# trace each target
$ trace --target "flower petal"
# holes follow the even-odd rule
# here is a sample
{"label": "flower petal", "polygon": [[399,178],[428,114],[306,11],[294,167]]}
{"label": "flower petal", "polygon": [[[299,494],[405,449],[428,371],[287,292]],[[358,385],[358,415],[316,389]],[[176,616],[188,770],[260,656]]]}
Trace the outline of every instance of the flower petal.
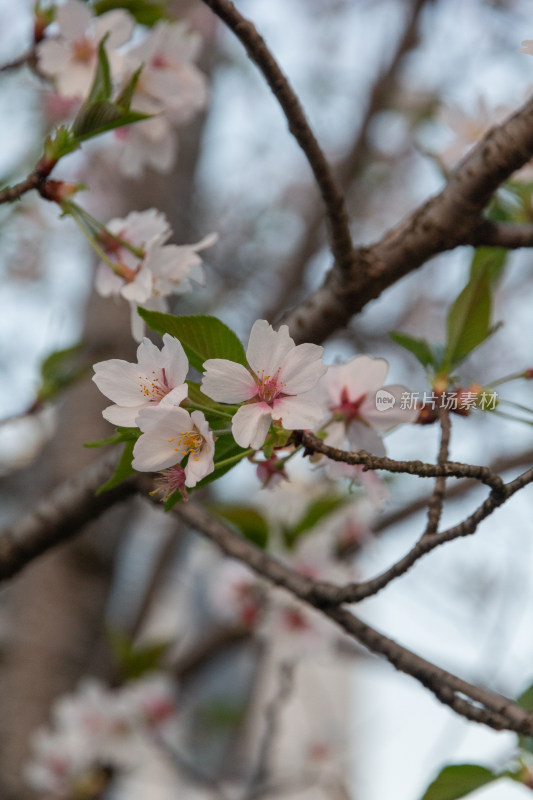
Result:
{"label": "flower petal", "polygon": [[386,450],[383,441],[377,432],[363,423],[358,421],[353,421],[348,425],[347,434],[350,450],[355,451],[364,450],[376,456],[382,457],[386,455]]}
{"label": "flower petal", "polygon": [[417,418],[419,412],[417,408],[402,408],[402,395],[411,394],[407,387],[400,385],[387,385],[366,398],[360,409],[361,416],[376,430],[385,431],[399,424],[413,423]]}
{"label": "flower petal", "polygon": [[145,383],[142,379],[138,365],[119,359],[112,359],[94,364],[95,373],[92,378],[99,389],[104,395],[119,405],[130,407],[138,407],[149,400],[144,390]]}
{"label": "flower petal", "polygon": [[185,383],[176,387],[166,394],[161,400],[159,404],[162,408],[169,406],[179,407],[183,401],[188,395],[188,387]]}
{"label": "flower petal", "polygon": [[316,399],[313,391],[296,396],[283,397],[275,401],[272,413],[274,419],[281,418],[283,428],[290,430],[311,428],[320,423],[324,416],[322,408],[316,403]]}
{"label": "flower petal", "polygon": [[288,327],[284,325],[276,332],[269,323],[264,320],[257,320],[254,324],[251,331],[246,355],[248,363],[254,372],[261,377],[265,375],[273,376],[281,366],[286,356],[295,346],[294,342],[289,335]]}
{"label": "flower petal", "polygon": [[272,420],[270,407],[264,403],[253,403],[241,406],[234,416],[232,422],[232,430],[234,438],[238,445],[245,448],[249,446],[255,449],[259,449],[263,444],[265,440]]}
{"label": "flower petal", "polygon": [[67,39],[73,41],[84,35],[90,26],[93,18],[87,5],[79,0],[68,0],[68,2],[58,7],[56,13],[56,20],[58,24],[61,35]]}
{"label": "flower petal", "polygon": [[321,361],[323,350],[321,346],[309,343],[304,343],[293,348],[284,359],[281,369],[279,378],[284,385],[284,391],[288,394],[298,394],[306,392],[314,387],[322,376],[326,374],[328,368]]}
{"label": "flower petal", "polygon": [[144,433],[136,442],[134,448],[132,465],[134,469],[144,472],[151,472],[165,469],[181,461],[185,453],[185,445],[180,440],[180,435],[194,427],[190,416],[184,409],[173,406],[164,408],[158,406],[142,409],[135,421]]}
{"label": "flower petal", "polygon": [[124,427],[136,427],[136,419],[140,412],[140,410],[145,406],[128,407],[117,405],[112,405],[103,410],[102,414],[105,419],[114,425]]}
{"label": "flower petal", "polygon": [[336,405],[340,400],[342,390],[346,387],[350,401],[355,401],[363,395],[374,393],[384,384],[388,370],[388,362],[384,359],[373,358],[362,354],[352,359],[345,364],[332,365],[329,369],[325,378],[331,398]]}
{"label": "flower petal", "polygon": [[243,365],[224,359],[209,359],[204,362],[205,372],[203,376],[201,388],[204,394],[216,401],[226,403],[238,403],[250,399],[257,394],[257,386],[253,378]]}

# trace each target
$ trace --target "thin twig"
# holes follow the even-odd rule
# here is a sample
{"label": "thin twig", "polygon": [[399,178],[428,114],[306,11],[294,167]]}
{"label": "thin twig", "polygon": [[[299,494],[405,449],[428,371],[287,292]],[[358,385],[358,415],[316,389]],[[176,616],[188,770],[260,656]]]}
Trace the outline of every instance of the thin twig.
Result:
{"label": "thin twig", "polygon": [[230,0],[203,0],[243,44],[250,58],[259,68],[285,114],[290,130],[306,156],[312,170],[324,203],[331,236],[331,250],[341,272],[349,270],[352,266],[352,256],[353,246],[345,204],[345,200],[333,177],[330,166],[312,130],[297,96],[263,39],[250,21],[241,15]]}
{"label": "thin twig", "polygon": [[384,457],[374,456],[365,451],[350,452],[329,446],[323,441],[310,432],[300,431],[297,436],[308,452],[319,453],[325,455],[332,460],[352,465],[362,465],[365,471],[381,469],[393,473],[404,473],[426,478],[450,477],[461,478],[472,478],[485,484],[497,493],[504,490],[504,483],[500,476],[494,473],[486,466],[464,464],[459,462],[447,462],[435,465],[416,460],[412,461],[399,461]]}
{"label": "thin twig", "polygon": [[[479,722],[498,730],[506,729],[529,734],[533,733],[533,716],[509,699],[473,685],[431,663],[372,628],[344,608],[325,606],[321,603],[319,593],[313,590],[313,582],[277,561],[245,539],[232,532],[200,506],[190,503],[177,505],[173,511],[193,527],[220,547],[226,554],[240,559],[253,568],[259,574],[317,608],[324,615],[334,621],[347,633],[373,652],[384,657],[399,670],[414,677],[425,686],[443,703],[449,706],[465,718]],[[518,483],[523,483],[526,478],[522,475]],[[529,478],[533,481],[533,469]]]}
{"label": "thin twig", "polygon": [[278,666],[278,685],[265,710],[265,722],[263,734],[259,747],[257,762],[252,770],[245,789],[243,800],[247,800],[248,796],[253,796],[267,780],[272,750],[279,729],[280,719],[286,702],[289,698],[293,690],[294,683],[295,661],[282,661]]}
{"label": "thin twig", "polygon": [[[428,536],[437,533],[439,522],[441,517],[446,486],[446,475],[441,475],[436,478],[434,491],[428,503],[427,524],[423,536]],[[441,438],[438,457],[438,465],[442,467],[446,464],[448,459],[451,428],[451,423],[450,416],[446,409],[439,409],[439,415],[441,426]]]}

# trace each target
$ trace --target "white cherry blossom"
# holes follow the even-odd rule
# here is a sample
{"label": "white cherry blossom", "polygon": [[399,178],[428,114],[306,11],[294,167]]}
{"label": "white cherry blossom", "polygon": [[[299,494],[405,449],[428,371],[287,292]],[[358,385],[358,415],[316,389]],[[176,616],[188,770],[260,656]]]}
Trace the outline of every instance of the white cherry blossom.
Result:
{"label": "white cherry blossom", "polygon": [[155,25],[142,43],[130,50],[127,56],[132,73],[143,63],[143,69],[136,86],[132,106],[146,113],[159,113],[163,111],[173,124],[182,124],[188,121],[205,106],[207,99],[207,85],[205,77],[194,63],[200,48],[200,36],[189,31],[186,24],[161,21]]}
{"label": "white cherry blossom", "polygon": [[173,233],[164,214],[152,208],[141,212],[133,211],[125,218],[112,219],[106,227],[111,235],[101,234],[99,244],[106,253],[107,258],[114,266],[113,270],[105,261],[100,263],[96,276],[96,289],[103,297],[120,296],[130,302],[132,333],[137,342],[142,340],[145,330],[144,323],[137,313],[137,305],[150,310],[167,311],[165,298],[171,294],[181,294],[191,291],[193,283],[205,286],[205,276],[199,252],[213,245],[217,239],[217,234],[211,234],[195,244],[185,245],[165,244]]}
{"label": "white cherry blossom", "polygon": [[[386,451],[380,434],[399,424],[414,422],[418,415],[417,408],[407,409],[401,407],[401,395],[409,390],[403,385],[383,385],[387,375],[389,366],[385,359],[373,358],[365,355],[355,357],[346,363],[331,366],[321,382],[321,388],[326,391],[329,414],[332,420],[326,427],[327,434],[326,443],[331,446],[355,451],[364,450],[378,456],[384,456]],[[340,465],[340,471],[337,475],[336,466],[329,464],[333,477],[347,474],[345,469],[346,465]]]}
{"label": "white cherry blossom", "polygon": [[143,433],[134,445],[132,467],[142,472],[155,472],[167,469],[181,462],[188,456],[188,461],[184,468],[185,474],[185,486],[190,489],[214,470],[214,437],[202,412],[194,411],[190,414],[182,408],[168,405],[164,407],[160,406],[156,408],[146,408],[140,411],[136,423]]}
{"label": "white cherry blossom", "polygon": [[263,445],[272,421],[276,421],[287,430],[310,428],[317,424],[323,416],[323,410],[318,406],[313,389],[327,370],[321,360],[323,347],[308,343],[296,345],[290,336],[287,326],[281,326],[277,333],[265,320],[257,320],[252,327],[246,355],[249,369],[240,364],[224,359],[208,359],[204,364],[205,372],[202,382],[202,391],[211,398],[222,403],[243,403],[232,419],[232,434],[240,446],[258,449]]}
{"label": "white cherry blossom", "polygon": [[163,335],[163,346],[161,350],[148,339],[144,339],[137,349],[137,363],[131,363],[121,359],[112,359],[95,364],[93,380],[104,395],[114,401],[115,405],[109,406],[102,412],[105,419],[115,425],[126,427],[136,426],[136,419],[142,409],[150,406],[159,405],[166,407],[178,406],[187,396],[188,388],[185,382],[189,366],[187,358],[180,342],[168,334]]}
{"label": "white cherry blossom", "polygon": [[122,57],[116,50],[130,39],[135,25],[134,19],[126,12],[120,9],[116,9],[94,18],[89,6],[80,0],[69,0],[65,4],[58,6],[56,16],[59,32],[57,38],[48,38],[38,45],[37,50],[40,71],[54,80],[57,91],[63,96],[83,99],[87,96],[95,74],[98,57],[98,44],[109,33],[105,46],[112,73],[117,78],[122,68]]}

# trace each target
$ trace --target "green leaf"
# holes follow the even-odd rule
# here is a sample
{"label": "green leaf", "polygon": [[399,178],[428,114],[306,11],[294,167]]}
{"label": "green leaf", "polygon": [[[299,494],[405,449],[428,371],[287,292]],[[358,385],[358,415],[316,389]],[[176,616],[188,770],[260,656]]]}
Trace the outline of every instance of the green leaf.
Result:
{"label": "green leaf", "polygon": [[73,384],[87,373],[89,369],[89,364],[81,362],[79,358],[82,348],[82,343],[52,353],[41,363],[41,384],[38,390],[37,395],[39,401],[48,400],[62,390]]}
{"label": "green leaf", "polygon": [[65,156],[79,148],[79,143],[70,129],[64,125],[60,125],[51,135],[46,138],[44,148],[44,156],[52,161],[58,161]]}
{"label": "green leaf", "polygon": [[114,9],[123,9],[130,13],[139,24],[150,27],[156,24],[160,20],[168,20],[173,19],[167,10],[165,2],[156,2],[153,0],[96,0],[92,6],[96,14],[100,15]]}
{"label": "green leaf", "polygon": [[97,67],[91,88],[83,106],[88,106],[92,104],[107,101],[111,98],[112,90],[112,85],[109,62],[105,48],[105,43],[110,34],[107,32],[98,45],[98,58]]}
{"label": "green leaf", "polygon": [[104,101],[82,107],[73,123],[72,131],[78,142],[82,142],[112,130],[149,119],[151,115],[135,111],[125,111],[109,101]]}
{"label": "green leaf", "polygon": [[266,548],[268,541],[268,537],[269,531],[267,523],[262,515],[255,509],[249,506],[243,505],[214,505],[209,507],[213,513],[221,517],[232,524],[244,537],[255,544],[262,549]]}
{"label": "green leaf", "polygon": [[283,536],[285,545],[290,549],[294,547],[299,538],[313,528],[327,516],[338,509],[347,502],[347,498],[342,496],[332,495],[325,495],[313,502],[309,505],[306,511],[295,526],[283,528]]}
{"label": "green leaf", "polygon": [[98,495],[113,488],[135,473],[135,471],[131,465],[133,454],[134,441],[130,440],[125,442],[121,457],[113,475],[110,479],[97,490],[96,494]]}
{"label": "green leaf", "polygon": [[227,359],[247,366],[244,348],[235,333],[216,317],[199,315],[195,316],[176,316],[159,312],[149,311],[139,307],[138,312],[151,329],[161,334],[167,333],[177,338],[182,344],[190,362],[191,366],[201,371],[205,360],[213,358]]}
{"label": "green leaf", "polygon": [[107,632],[107,639],[121,675],[126,681],[138,679],[147,673],[161,668],[162,662],[169,649],[175,644],[175,640],[163,640],[140,646],[135,645],[131,638],[122,631],[110,628]]}
{"label": "green leaf", "polygon": [[434,354],[429,344],[426,340],[416,338],[400,332],[389,332],[389,336],[398,344],[406,349],[413,354],[424,367],[432,366],[436,366]]}
{"label": "green leaf", "polygon": [[504,268],[508,257],[508,250],[501,248],[479,247],[475,251],[471,264],[470,275],[470,280],[478,278],[480,272],[488,277],[490,283],[493,287],[498,284],[503,275]]}
{"label": "green leaf", "polygon": [[457,800],[504,776],[479,765],[469,764],[462,764],[445,767],[425,792],[421,800]]}
{"label": "green leaf", "polygon": [[474,273],[464,289],[459,295],[449,310],[447,321],[447,344],[442,366],[444,370],[448,371],[454,368],[459,364],[478,346],[490,335],[491,297],[489,276],[482,270],[478,269]]}
{"label": "green leaf", "polygon": [[135,72],[115,100],[115,105],[123,111],[129,111],[133,97],[134,92],[143,68],[142,64]]}
{"label": "green leaf", "polygon": [[136,428],[131,428],[117,427],[115,432],[112,436],[83,444],[85,448],[95,448],[130,441],[134,442],[140,437],[141,433],[140,429]]}

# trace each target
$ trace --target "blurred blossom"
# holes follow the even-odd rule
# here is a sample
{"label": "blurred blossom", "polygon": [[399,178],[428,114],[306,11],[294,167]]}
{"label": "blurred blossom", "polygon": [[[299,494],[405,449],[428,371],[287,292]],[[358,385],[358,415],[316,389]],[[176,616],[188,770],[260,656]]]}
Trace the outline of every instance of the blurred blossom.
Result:
{"label": "blurred blossom", "polygon": [[75,97],[83,100],[88,94],[95,74],[98,58],[98,46],[103,37],[109,33],[105,46],[112,73],[116,78],[120,74],[123,64],[123,57],[115,50],[130,39],[135,25],[134,19],[125,11],[117,9],[108,12],[97,17],[93,17],[89,6],[80,0],[69,0],[64,4],[57,7],[56,18],[59,30],[58,36],[53,38],[49,36],[36,47],[40,71],[54,80],[58,93],[66,97]]}
{"label": "blurred blossom", "polygon": [[132,332],[136,341],[142,341],[146,326],[136,311],[139,305],[150,310],[167,311],[166,297],[172,294],[182,294],[191,291],[193,282],[200,285],[205,285],[205,276],[199,252],[213,245],[217,239],[216,233],[209,235],[196,244],[188,245],[165,244],[173,233],[164,214],[153,208],[141,212],[133,211],[125,219],[113,218],[106,226],[111,235],[100,234],[100,244],[114,268],[102,261],[97,270],[95,287],[98,293],[105,297],[120,296],[130,303]]}
{"label": "blurred blossom", "polygon": [[126,770],[130,772],[142,767],[143,762],[148,758],[153,747],[153,733],[156,728],[160,735],[164,733],[163,725],[176,720],[175,687],[165,675],[150,675],[116,690],[109,689],[96,680],[88,679],[81,682],[76,693],[57,700],[52,711],[53,724],[51,728],[42,728],[35,732],[32,741],[32,757],[25,770],[28,785],[37,791],[49,792],[60,798],[70,798],[91,781]]}
{"label": "blurred blossom", "polygon": [[[326,436],[325,441],[329,446],[352,451],[364,450],[376,456],[384,456],[386,452],[381,434],[399,424],[414,422],[418,414],[417,409],[403,409],[400,403],[402,393],[408,390],[403,385],[384,385],[389,367],[387,360],[360,355],[343,364],[336,364],[330,367],[321,382],[321,389],[326,392],[330,419],[325,425]],[[327,471],[331,478],[349,476],[358,477],[360,472],[349,465],[328,460]]]}

